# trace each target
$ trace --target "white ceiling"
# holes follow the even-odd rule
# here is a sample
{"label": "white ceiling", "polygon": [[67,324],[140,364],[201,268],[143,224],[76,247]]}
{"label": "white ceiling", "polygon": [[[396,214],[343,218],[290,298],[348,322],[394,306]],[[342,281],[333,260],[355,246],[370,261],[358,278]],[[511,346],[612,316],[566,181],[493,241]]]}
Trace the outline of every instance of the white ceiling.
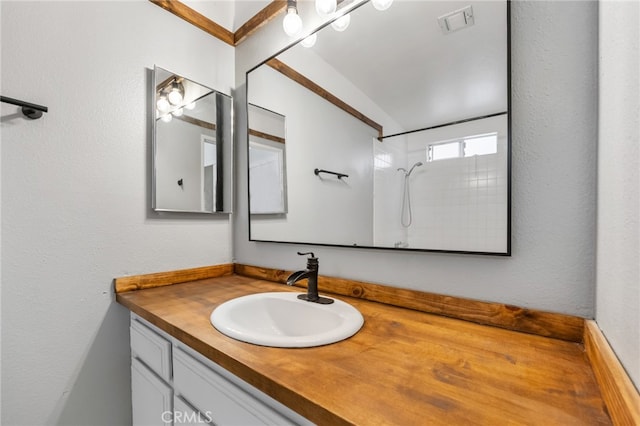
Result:
{"label": "white ceiling", "polygon": [[[337,32],[329,26],[318,32],[318,39],[314,47],[307,49],[297,46],[295,55],[316,55],[348,80],[382,109],[407,131],[506,111],[508,95],[507,68],[507,34],[506,3],[499,1],[470,1],[396,0],[387,11],[376,11],[371,4],[366,4],[353,11],[350,25],[345,32]],[[472,4],[475,20],[474,25],[444,35],[438,23],[438,17],[457,10]]]}
{"label": "white ceiling", "polygon": [[[349,80],[403,127],[409,130],[507,110],[507,48],[506,1],[396,0],[387,11],[376,11],[370,3],[353,10],[350,27],[344,32],[336,32],[329,26],[320,31],[316,45],[305,54],[315,54]],[[233,32],[272,1],[269,0],[183,0],[185,4]],[[472,4],[475,25],[445,35],[440,28],[437,17]]]}
{"label": "white ceiling", "polygon": [[230,31],[234,32],[247,21],[270,3],[272,0],[182,0],[183,3],[222,26]]}

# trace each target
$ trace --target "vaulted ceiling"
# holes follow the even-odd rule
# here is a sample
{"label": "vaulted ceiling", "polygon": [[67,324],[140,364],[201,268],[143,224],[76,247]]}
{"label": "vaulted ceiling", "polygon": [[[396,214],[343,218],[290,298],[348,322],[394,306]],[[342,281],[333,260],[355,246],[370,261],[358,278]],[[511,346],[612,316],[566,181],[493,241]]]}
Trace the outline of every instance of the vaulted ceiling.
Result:
{"label": "vaulted ceiling", "polygon": [[235,32],[244,24],[257,14],[269,4],[272,0],[224,0],[220,1],[202,0],[184,0],[183,3],[198,12],[230,31]]}
{"label": "vaulted ceiling", "polygon": [[[405,129],[415,129],[428,124],[446,123],[464,118],[502,112],[507,109],[507,39],[505,6],[503,2],[467,0],[463,1],[396,0],[390,9],[380,12],[371,7],[362,7],[357,10],[350,26],[344,33],[333,31],[328,27],[322,31],[317,44],[305,54],[316,55],[365,94]],[[235,47],[268,22],[282,17],[287,4],[286,0],[149,0]],[[443,34],[437,18],[469,5],[473,4],[475,23],[470,28],[449,35]],[[424,117],[429,117],[432,122],[427,123]]]}

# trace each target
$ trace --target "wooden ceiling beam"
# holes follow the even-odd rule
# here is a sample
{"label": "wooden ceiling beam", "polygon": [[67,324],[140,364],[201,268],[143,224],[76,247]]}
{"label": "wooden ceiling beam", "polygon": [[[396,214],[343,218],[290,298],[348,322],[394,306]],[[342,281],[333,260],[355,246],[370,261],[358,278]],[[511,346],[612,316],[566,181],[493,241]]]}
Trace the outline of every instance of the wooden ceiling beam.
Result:
{"label": "wooden ceiling beam", "polygon": [[260,28],[275,18],[286,9],[287,4],[287,0],[274,0],[240,27],[234,34],[234,42],[236,46],[242,42]]}
{"label": "wooden ceiling beam", "polygon": [[316,83],[281,61],[274,57],[266,62],[267,65],[304,87],[361,121],[367,125],[378,131],[378,139],[381,140],[383,133],[383,126],[359,111],[339,98],[320,86]]}

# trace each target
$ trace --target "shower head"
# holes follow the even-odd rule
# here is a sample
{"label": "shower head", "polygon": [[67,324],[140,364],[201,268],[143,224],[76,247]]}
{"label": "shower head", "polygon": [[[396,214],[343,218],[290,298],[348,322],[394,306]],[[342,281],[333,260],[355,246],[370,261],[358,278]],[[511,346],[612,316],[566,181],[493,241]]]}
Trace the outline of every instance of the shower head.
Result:
{"label": "shower head", "polygon": [[416,166],[417,167],[421,166],[424,164],[421,162],[416,162],[407,173],[407,175],[410,175]]}
{"label": "shower head", "polygon": [[397,171],[402,171],[404,172],[406,177],[408,177],[412,172],[415,167],[418,167],[423,165],[423,163],[421,162],[416,162],[408,171],[404,168],[398,168]]}

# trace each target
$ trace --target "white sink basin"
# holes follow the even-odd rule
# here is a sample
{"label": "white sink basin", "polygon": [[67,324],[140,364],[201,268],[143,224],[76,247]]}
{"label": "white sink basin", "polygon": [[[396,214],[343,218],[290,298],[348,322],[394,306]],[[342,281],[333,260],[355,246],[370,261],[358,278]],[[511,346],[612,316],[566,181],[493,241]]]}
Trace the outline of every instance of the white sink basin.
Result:
{"label": "white sink basin", "polygon": [[271,292],[254,294],[233,299],[226,302],[214,309],[210,317],[212,325],[222,333],[234,339],[258,345],[284,348],[320,346],[340,341],[352,336],[362,327],[364,320],[359,311],[345,302],[335,299],[333,304],[324,305],[297,299],[299,293],[287,292]]}

